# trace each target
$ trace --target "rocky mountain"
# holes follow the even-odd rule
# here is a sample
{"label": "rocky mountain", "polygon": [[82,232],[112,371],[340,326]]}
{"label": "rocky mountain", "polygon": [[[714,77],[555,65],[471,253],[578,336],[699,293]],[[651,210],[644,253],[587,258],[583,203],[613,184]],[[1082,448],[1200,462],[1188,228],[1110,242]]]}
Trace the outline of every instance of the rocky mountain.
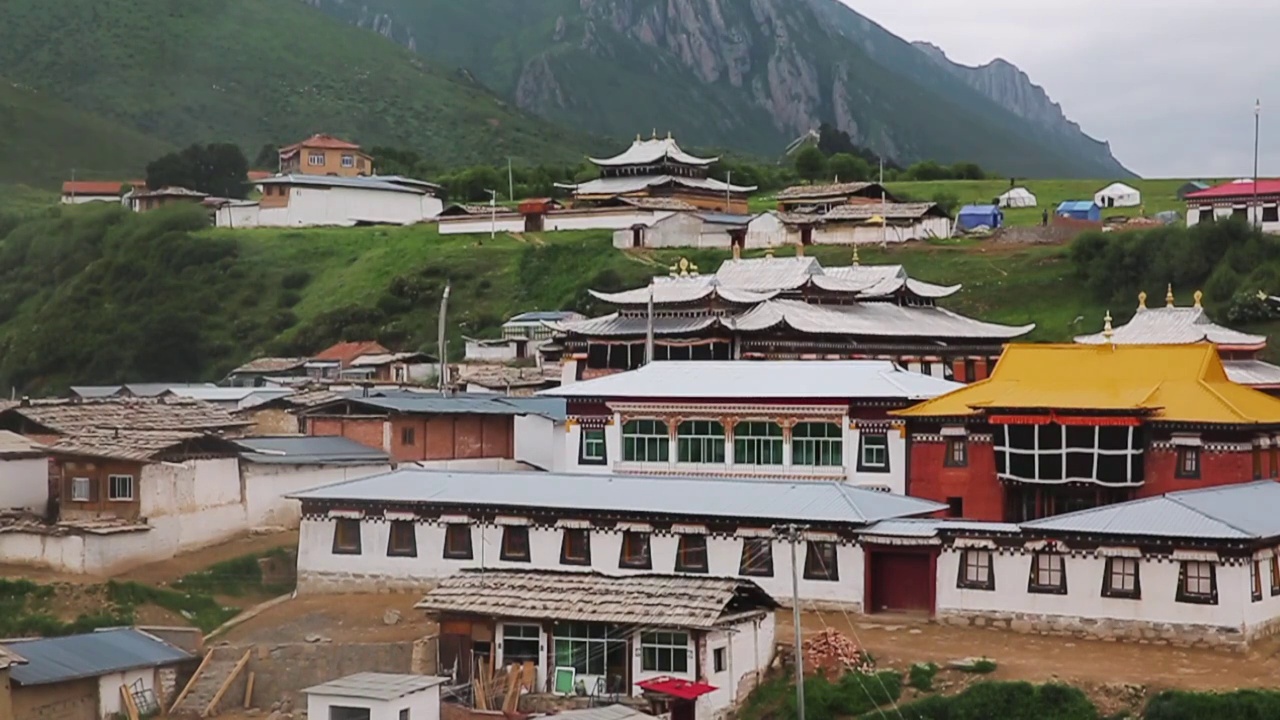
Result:
{"label": "rocky mountain", "polygon": [[654,129],[672,131],[688,145],[727,147],[777,157],[788,141],[826,121],[849,133],[855,143],[875,149],[900,164],[928,158],[943,162],[974,161],[1000,172],[1022,176],[1110,177],[1131,175],[1103,144],[1085,135],[1070,121],[1033,113],[1034,92],[1023,101],[1011,91],[1018,83],[970,80],[962,71],[908,43],[835,0],[470,0],[301,0],[307,4],[461,70],[528,111],[589,132],[623,138]]}

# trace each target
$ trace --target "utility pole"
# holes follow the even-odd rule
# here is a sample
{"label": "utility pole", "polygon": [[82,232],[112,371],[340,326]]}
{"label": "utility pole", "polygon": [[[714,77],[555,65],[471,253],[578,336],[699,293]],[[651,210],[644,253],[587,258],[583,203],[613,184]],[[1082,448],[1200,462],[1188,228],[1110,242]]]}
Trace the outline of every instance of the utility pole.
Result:
{"label": "utility pole", "polygon": [[798,720],[805,720],[803,655],[800,602],[798,587],[797,543],[804,526],[792,524],[778,528],[790,542],[792,586],[793,620],[797,715]]}
{"label": "utility pole", "polygon": [[726,170],[726,188],[725,195],[726,203],[725,210],[726,214],[731,213],[731,180],[732,174],[731,170]]}
{"label": "utility pole", "polygon": [[72,167],[71,172],[71,204],[75,204],[76,194],[76,169]]}
{"label": "utility pole", "polygon": [[509,156],[508,162],[509,198],[510,201],[515,201],[513,179],[512,160]]}
{"label": "utility pole", "polygon": [[1253,182],[1253,223],[1255,227],[1260,227],[1262,211],[1258,203],[1259,152],[1261,106],[1259,98],[1255,103],[1255,132],[1254,155]]}
{"label": "utility pole", "polygon": [[879,182],[881,189],[881,213],[882,235],[882,248],[887,248],[887,195],[884,186],[884,173],[883,175],[884,166],[882,154],[879,158]]}
{"label": "utility pole", "polygon": [[439,356],[439,377],[438,382],[441,395],[448,395],[448,372],[446,338],[446,329],[447,309],[450,292],[450,285],[446,284],[442,297],[438,322],[438,345],[437,349]]}
{"label": "utility pole", "polygon": [[491,195],[490,205],[491,213],[491,240],[496,239],[496,191],[491,189],[484,190]]}
{"label": "utility pole", "polygon": [[655,353],[654,301],[654,280],[650,279],[646,318],[646,330],[645,353],[644,363],[647,365],[653,362]]}

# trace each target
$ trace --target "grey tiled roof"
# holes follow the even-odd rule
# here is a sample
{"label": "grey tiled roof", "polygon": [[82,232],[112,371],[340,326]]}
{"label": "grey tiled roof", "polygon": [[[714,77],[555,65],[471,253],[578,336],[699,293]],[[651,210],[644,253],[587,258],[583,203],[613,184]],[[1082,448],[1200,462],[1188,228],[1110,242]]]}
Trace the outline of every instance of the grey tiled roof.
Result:
{"label": "grey tiled roof", "polygon": [[422,675],[364,672],[343,677],[315,686],[306,688],[302,691],[308,694],[327,695],[386,701],[395,699],[445,683],[447,678]]}
{"label": "grey tiled roof", "polygon": [[114,628],[85,634],[54,638],[12,641],[6,642],[6,647],[26,660],[28,664],[15,666],[10,669],[10,679],[20,685],[27,686],[57,683],[76,679],[94,677],[125,670],[168,665],[193,659],[190,654],[147,633],[131,628]]}
{"label": "grey tiled roof", "polygon": [[389,462],[389,456],[384,451],[366,446],[348,438],[336,436],[286,436],[282,437],[256,437],[239,439],[234,442],[247,450],[242,455],[247,461],[269,464],[302,464],[335,465],[377,464]]}
{"label": "grey tiled roof", "polygon": [[1140,308],[1128,323],[1115,328],[1111,338],[1105,337],[1101,332],[1076,337],[1075,342],[1085,344],[1183,344],[1207,341],[1219,345],[1238,345],[1253,346],[1265,344],[1267,340],[1266,335],[1254,335],[1237,331],[1212,323],[1202,307],[1156,307],[1152,308]]}

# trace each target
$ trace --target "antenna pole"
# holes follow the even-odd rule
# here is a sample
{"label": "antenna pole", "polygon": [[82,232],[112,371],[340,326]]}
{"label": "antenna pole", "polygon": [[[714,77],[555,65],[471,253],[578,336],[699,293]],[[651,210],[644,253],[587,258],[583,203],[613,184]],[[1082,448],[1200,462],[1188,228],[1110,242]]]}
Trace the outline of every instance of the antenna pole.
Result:
{"label": "antenna pole", "polygon": [[795,660],[797,715],[798,720],[805,720],[804,677],[800,601],[798,587],[797,543],[802,527],[798,525],[792,524],[782,528],[790,542],[792,587],[794,650]]}
{"label": "antenna pole", "polygon": [[447,309],[451,286],[446,283],[441,302],[438,324],[438,333],[439,375],[438,383],[441,395],[446,395],[449,382],[448,375],[448,366],[446,342],[447,314]]}

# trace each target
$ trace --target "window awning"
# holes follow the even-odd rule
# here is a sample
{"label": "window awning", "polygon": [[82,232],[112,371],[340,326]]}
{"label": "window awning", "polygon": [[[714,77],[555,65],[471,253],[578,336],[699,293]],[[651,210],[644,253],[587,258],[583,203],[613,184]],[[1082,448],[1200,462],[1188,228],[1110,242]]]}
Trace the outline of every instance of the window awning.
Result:
{"label": "window awning", "polygon": [[703,695],[713,692],[718,688],[707,683],[697,682],[666,676],[662,676],[636,683],[642,690],[669,695],[676,698],[687,700],[694,700]]}

